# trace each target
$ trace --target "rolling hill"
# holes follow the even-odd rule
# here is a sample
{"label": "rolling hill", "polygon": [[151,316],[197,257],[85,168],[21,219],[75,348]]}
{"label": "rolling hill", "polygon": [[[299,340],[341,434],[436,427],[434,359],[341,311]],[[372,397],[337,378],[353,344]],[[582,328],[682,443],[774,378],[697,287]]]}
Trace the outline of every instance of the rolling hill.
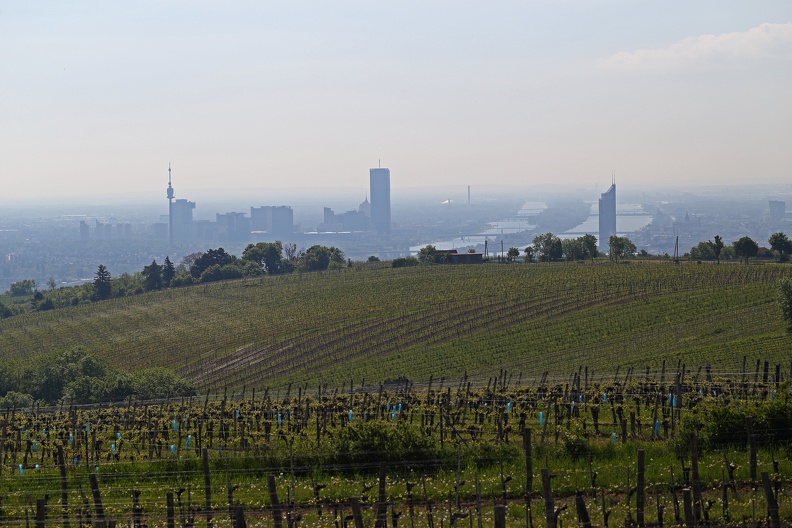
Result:
{"label": "rolling hill", "polygon": [[792,341],[775,300],[778,280],[792,274],[792,266],[770,264],[752,266],[633,261],[628,263],[526,264],[463,266],[422,266],[398,269],[357,266],[334,272],[297,274],[192,286],[0,320],[0,357],[16,365],[78,345],[116,367],[129,370],[152,366],[168,366],[200,387],[279,387],[291,383],[333,386],[371,384],[402,377],[418,382],[440,377],[459,379],[465,373],[484,382],[502,369],[528,380],[544,374],[563,380],[580,367],[587,367],[592,376],[660,368],[662,362],[684,362],[690,369],[709,364],[714,372],[729,373],[740,371],[746,355],[750,371],[757,359],[788,368]]}

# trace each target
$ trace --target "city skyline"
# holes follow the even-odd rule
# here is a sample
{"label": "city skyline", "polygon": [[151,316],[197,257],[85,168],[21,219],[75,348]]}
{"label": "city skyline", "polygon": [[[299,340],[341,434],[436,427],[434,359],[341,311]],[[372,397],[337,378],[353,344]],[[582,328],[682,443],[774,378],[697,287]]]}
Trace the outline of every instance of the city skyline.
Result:
{"label": "city skyline", "polygon": [[631,2],[620,0],[478,4],[474,2],[376,5],[353,1],[340,4],[183,3],[177,0],[134,7],[87,1],[0,4],[0,72],[4,126],[0,132],[4,194],[19,199],[81,199],[160,186],[162,161],[173,160],[186,190],[222,190],[231,179],[240,188],[275,190],[287,188],[355,187],[358,175],[381,159],[400,177],[392,192],[424,185],[589,185],[615,168],[626,186],[736,184],[747,180],[776,184],[790,180],[791,155],[787,125],[792,118],[792,5],[784,1]]}

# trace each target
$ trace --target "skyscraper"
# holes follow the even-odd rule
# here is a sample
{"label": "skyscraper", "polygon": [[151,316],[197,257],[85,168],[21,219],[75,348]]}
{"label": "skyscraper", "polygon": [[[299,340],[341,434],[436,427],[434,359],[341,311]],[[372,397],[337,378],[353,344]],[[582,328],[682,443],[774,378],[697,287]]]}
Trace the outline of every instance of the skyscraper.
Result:
{"label": "skyscraper", "polygon": [[608,244],[609,238],[616,235],[616,191],[615,182],[613,182],[609,189],[600,196],[599,201],[599,244],[600,248],[607,248]]}
{"label": "skyscraper", "polygon": [[293,234],[293,209],[289,206],[263,206],[259,207],[251,207],[250,218],[252,231],[266,232],[276,237],[287,237]]}
{"label": "skyscraper", "polygon": [[194,229],[193,211],[196,206],[195,202],[189,201],[185,199],[177,199],[172,203],[171,210],[171,217],[170,221],[171,229],[171,234],[173,242],[186,242],[191,241],[194,237],[193,233]]}
{"label": "skyscraper", "polygon": [[168,180],[167,197],[169,202],[168,225],[168,237],[169,245],[173,246],[175,242],[186,242],[192,240],[193,236],[193,209],[195,209],[196,203],[183,199],[174,200],[175,193],[172,185],[170,162],[168,168]]}
{"label": "skyscraper", "polygon": [[388,168],[372,168],[370,171],[370,190],[371,202],[370,206],[371,216],[371,221],[374,229],[381,234],[389,234],[391,230],[391,214],[390,191],[390,172]]}

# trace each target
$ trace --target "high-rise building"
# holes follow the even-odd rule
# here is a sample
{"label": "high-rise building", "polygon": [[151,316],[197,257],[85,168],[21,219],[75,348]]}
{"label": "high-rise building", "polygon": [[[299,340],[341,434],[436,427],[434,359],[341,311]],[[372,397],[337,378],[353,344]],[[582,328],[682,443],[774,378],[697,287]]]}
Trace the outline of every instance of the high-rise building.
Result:
{"label": "high-rise building", "polygon": [[606,192],[602,193],[599,199],[599,244],[600,248],[607,248],[608,244],[609,238],[616,235],[616,187],[614,182]]}
{"label": "high-rise building", "polygon": [[189,201],[185,199],[178,199],[172,202],[171,212],[172,241],[179,242],[187,242],[194,239],[194,230],[193,211],[196,206],[195,202]]}
{"label": "high-rise building", "polygon": [[390,172],[388,168],[372,168],[370,171],[370,190],[371,202],[370,206],[372,227],[380,234],[388,234],[391,230],[391,212],[390,189]]}
{"label": "high-rise building", "polygon": [[176,199],[174,202],[174,190],[172,186],[171,171],[170,162],[168,168],[168,181],[167,196],[169,204],[168,219],[168,237],[169,245],[173,245],[176,242],[188,242],[194,239],[194,231],[193,210],[196,206],[195,202],[192,202],[185,199]]}
{"label": "high-rise building", "polygon": [[769,200],[769,215],[771,223],[776,223],[781,222],[784,218],[786,214],[785,209],[785,202],[777,200]]}
{"label": "high-rise building", "polygon": [[245,217],[245,213],[235,212],[229,212],[224,214],[216,213],[216,219],[219,241],[222,242],[247,242],[250,238],[251,226],[250,219]]}
{"label": "high-rise building", "polygon": [[293,211],[291,207],[287,206],[264,206],[260,207],[251,207],[250,217],[251,227],[251,231],[265,232],[277,237],[286,237],[292,235],[294,227],[293,218]]}

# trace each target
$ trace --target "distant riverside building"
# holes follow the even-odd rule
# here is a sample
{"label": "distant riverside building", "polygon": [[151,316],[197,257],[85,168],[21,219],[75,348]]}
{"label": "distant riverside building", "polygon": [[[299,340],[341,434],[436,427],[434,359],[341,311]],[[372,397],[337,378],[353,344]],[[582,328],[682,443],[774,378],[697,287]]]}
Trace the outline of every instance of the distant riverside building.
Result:
{"label": "distant riverside building", "polygon": [[83,241],[88,241],[89,239],[89,225],[84,221],[80,221],[79,231],[80,233],[80,240]]}
{"label": "distant riverside building", "polygon": [[390,172],[388,168],[372,168],[370,171],[370,193],[371,201],[370,205],[372,226],[379,234],[389,234],[391,230],[391,212],[390,189]]}
{"label": "distant riverside building", "polygon": [[276,237],[286,237],[293,234],[294,225],[292,208],[288,206],[263,206],[261,207],[251,207],[250,212],[250,218],[251,230],[257,232],[266,232]]}
{"label": "distant riverside building", "polygon": [[600,248],[607,248],[609,238],[616,235],[616,187],[614,182],[606,192],[602,193],[599,199],[599,244]]}
{"label": "distant riverside building", "polygon": [[784,219],[785,215],[785,201],[769,200],[769,215],[771,223],[776,223],[780,222]]}

